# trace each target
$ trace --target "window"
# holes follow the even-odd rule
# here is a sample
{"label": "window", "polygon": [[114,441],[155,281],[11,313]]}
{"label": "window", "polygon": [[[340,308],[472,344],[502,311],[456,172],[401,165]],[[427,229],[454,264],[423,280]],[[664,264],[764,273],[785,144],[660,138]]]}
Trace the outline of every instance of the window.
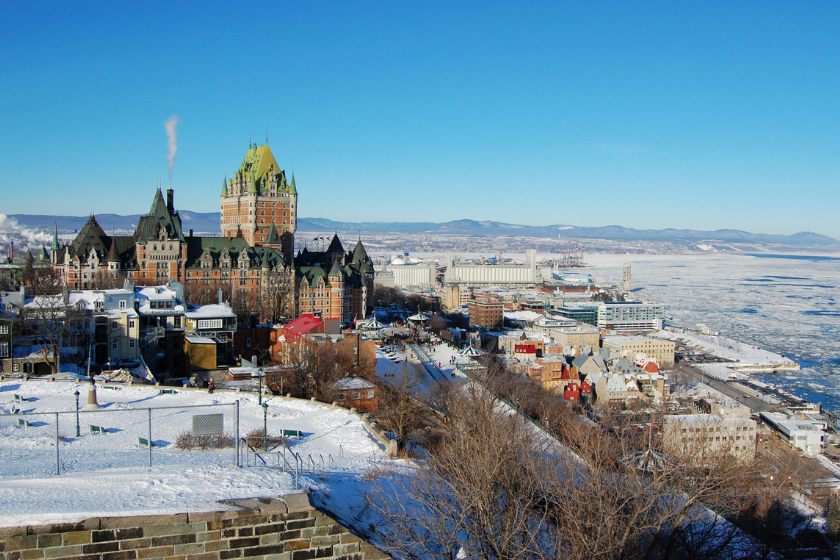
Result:
{"label": "window", "polygon": [[119,308],[121,309],[125,309],[127,304],[126,300],[119,300]]}
{"label": "window", "polygon": [[181,317],[177,316],[179,317],[174,317],[174,328],[181,328]]}
{"label": "window", "polygon": [[346,398],[346,397],[345,393],[339,393],[338,398],[339,402],[344,402]]}
{"label": "window", "polygon": [[118,345],[117,341],[113,341],[111,345],[111,346],[113,350],[117,350],[118,346]]}
{"label": "window", "polygon": [[135,340],[131,339],[129,341],[129,346],[130,348],[134,348],[135,346]]}
{"label": "window", "polygon": [[8,334],[9,332],[9,326],[7,325],[0,325],[0,334]]}
{"label": "window", "polygon": [[360,398],[360,393],[358,392],[353,392],[351,396],[352,400],[359,400]]}
{"label": "window", "polygon": [[116,321],[112,321],[111,325],[111,329],[114,330],[118,329],[119,323]]}
{"label": "window", "polygon": [[374,392],[373,390],[369,390],[368,392],[367,390],[367,399],[373,399],[374,397]]}
{"label": "window", "polygon": [[9,350],[8,349],[8,344],[7,342],[4,342],[0,343],[0,357],[4,357],[2,358],[8,357]]}
{"label": "window", "polygon": [[135,321],[133,320],[129,320],[129,328],[132,329],[135,327]]}

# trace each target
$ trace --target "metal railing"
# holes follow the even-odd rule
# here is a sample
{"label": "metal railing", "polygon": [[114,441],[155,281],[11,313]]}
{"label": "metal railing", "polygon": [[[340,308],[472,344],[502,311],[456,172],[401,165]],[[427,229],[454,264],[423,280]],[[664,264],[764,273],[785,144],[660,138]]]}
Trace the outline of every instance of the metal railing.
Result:
{"label": "metal railing", "polygon": [[[234,448],[231,452],[231,463],[239,467],[239,402],[220,404],[125,408],[106,408],[44,412],[24,411],[27,399],[19,399],[12,403],[9,413],[0,415],[0,430],[23,430],[22,434],[7,438],[0,451],[13,457],[15,466],[6,470],[5,475],[14,476],[17,471],[23,476],[39,473],[58,475],[75,470],[93,470],[101,468],[116,468],[142,464],[152,467],[157,456],[162,463],[174,463],[177,459],[170,451],[176,444],[179,434],[174,431],[181,427],[181,433],[191,431],[189,412],[203,409],[217,411],[221,409],[224,418],[233,424]],[[53,460],[47,458],[48,453],[54,454]],[[173,441],[158,439],[154,437],[174,439]],[[220,454],[228,453],[219,449]]]}

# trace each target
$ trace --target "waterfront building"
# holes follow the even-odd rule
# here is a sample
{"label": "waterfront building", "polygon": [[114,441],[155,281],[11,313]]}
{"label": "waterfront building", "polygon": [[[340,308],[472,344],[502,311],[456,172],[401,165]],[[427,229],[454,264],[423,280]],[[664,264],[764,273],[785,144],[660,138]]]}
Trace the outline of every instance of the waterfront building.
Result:
{"label": "waterfront building", "polygon": [[406,287],[411,286],[428,287],[436,284],[437,266],[435,262],[431,261],[423,263],[405,263],[400,260],[384,265],[378,265],[374,267],[376,269],[378,282],[379,283],[393,287]]}
{"label": "waterfront building", "polygon": [[597,327],[621,332],[652,330],[661,330],[664,313],[664,306],[648,302],[611,302],[607,303],[600,303],[597,307]]}
{"label": "waterfront building", "polygon": [[814,420],[805,415],[793,415],[789,416],[783,413],[761,412],[760,417],[765,422],[785,441],[793,448],[806,452],[820,452],[824,446],[826,423],[821,420]]}
{"label": "waterfront building", "polygon": [[607,336],[603,338],[603,347],[617,351],[619,355],[630,359],[635,362],[643,355],[648,359],[654,359],[660,368],[669,368],[674,366],[675,343],[667,340],[653,339],[642,336],[635,336],[619,335],[617,336]]}
{"label": "waterfront building", "polygon": [[598,326],[598,306],[593,304],[585,305],[565,305],[554,308],[551,312],[547,314],[547,317],[561,317],[575,322],[588,324],[594,326]]}
{"label": "waterfront building", "polygon": [[536,250],[527,250],[524,265],[508,264],[466,264],[458,263],[451,252],[446,253],[443,265],[445,269],[443,277],[443,284],[448,285],[478,286],[521,285],[534,285],[543,282],[543,278],[537,273]]}

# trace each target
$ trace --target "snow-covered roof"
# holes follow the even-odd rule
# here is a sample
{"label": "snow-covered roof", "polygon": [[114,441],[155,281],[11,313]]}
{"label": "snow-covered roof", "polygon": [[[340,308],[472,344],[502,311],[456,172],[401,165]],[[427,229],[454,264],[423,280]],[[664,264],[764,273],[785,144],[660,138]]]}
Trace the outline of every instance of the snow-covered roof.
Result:
{"label": "snow-covered roof", "polygon": [[204,337],[192,336],[186,336],[185,339],[192,344],[211,344],[215,345],[216,343],[214,339]]}
{"label": "snow-covered roof", "polygon": [[259,375],[259,368],[249,367],[230,367],[229,370],[230,373],[235,376],[248,376],[255,377]]}
{"label": "snow-covered roof", "polygon": [[545,314],[539,312],[531,311],[523,310],[525,311],[514,311],[504,310],[504,317],[508,319],[522,321],[536,321],[541,318]]}
{"label": "snow-covered roof", "polygon": [[340,379],[333,384],[333,390],[360,390],[376,388],[376,385],[360,377],[353,376]]}
{"label": "snow-covered roof", "polygon": [[210,304],[197,307],[185,314],[187,318],[191,319],[208,318],[221,318],[219,317],[235,318],[236,314],[232,310],[228,304]]}
{"label": "snow-covered roof", "polygon": [[609,343],[618,345],[627,343],[631,343],[642,342],[650,340],[649,338],[642,336],[629,336],[619,335],[617,336],[608,336],[604,337],[605,343]]}

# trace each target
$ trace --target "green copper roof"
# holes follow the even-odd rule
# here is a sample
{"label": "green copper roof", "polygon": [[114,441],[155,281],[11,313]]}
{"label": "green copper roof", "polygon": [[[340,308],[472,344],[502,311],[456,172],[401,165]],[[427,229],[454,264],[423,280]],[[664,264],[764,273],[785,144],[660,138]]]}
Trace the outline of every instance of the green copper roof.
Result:
{"label": "green copper roof", "polygon": [[54,252],[58,251],[59,247],[59,244],[57,234],[57,224],[54,224],[54,229],[51,246],[51,251]]}
{"label": "green copper roof", "polygon": [[134,236],[137,242],[144,242],[158,238],[158,232],[162,229],[166,229],[168,238],[184,241],[180,218],[177,212],[171,215],[168,210],[160,189],[157,189],[149,214],[140,218],[136,227]]}
{"label": "green copper roof", "polygon": [[279,234],[274,224],[272,223],[267,234],[262,244],[271,245],[281,244],[281,239]]}
{"label": "green copper roof", "polygon": [[297,194],[296,189],[295,183],[294,172],[292,175],[291,182],[289,186],[289,190],[291,194]]}
{"label": "green copper roof", "polygon": [[252,145],[238,171],[244,175],[249,175],[257,179],[261,178],[269,174],[278,174],[280,171],[280,167],[277,163],[267,143],[261,146]]}
{"label": "green copper roof", "polygon": [[353,250],[351,262],[356,263],[361,263],[367,260],[368,256],[361,241],[360,239]]}
{"label": "green copper roof", "polygon": [[[267,190],[273,178],[278,190],[297,194],[293,184],[287,184],[284,171],[280,167],[273,155],[267,143],[259,147],[255,144],[250,145],[247,153],[241,165],[235,174],[237,180],[244,180],[246,184],[246,193],[257,194],[261,191]],[[225,185],[222,196],[226,196],[230,189]]]}
{"label": "green copper roof", "polygon": [[227,185],[227,179],[226,176],[223,182],[223,187],[221,192],[221,196],[223,197],[227,196],[228,192]]}

